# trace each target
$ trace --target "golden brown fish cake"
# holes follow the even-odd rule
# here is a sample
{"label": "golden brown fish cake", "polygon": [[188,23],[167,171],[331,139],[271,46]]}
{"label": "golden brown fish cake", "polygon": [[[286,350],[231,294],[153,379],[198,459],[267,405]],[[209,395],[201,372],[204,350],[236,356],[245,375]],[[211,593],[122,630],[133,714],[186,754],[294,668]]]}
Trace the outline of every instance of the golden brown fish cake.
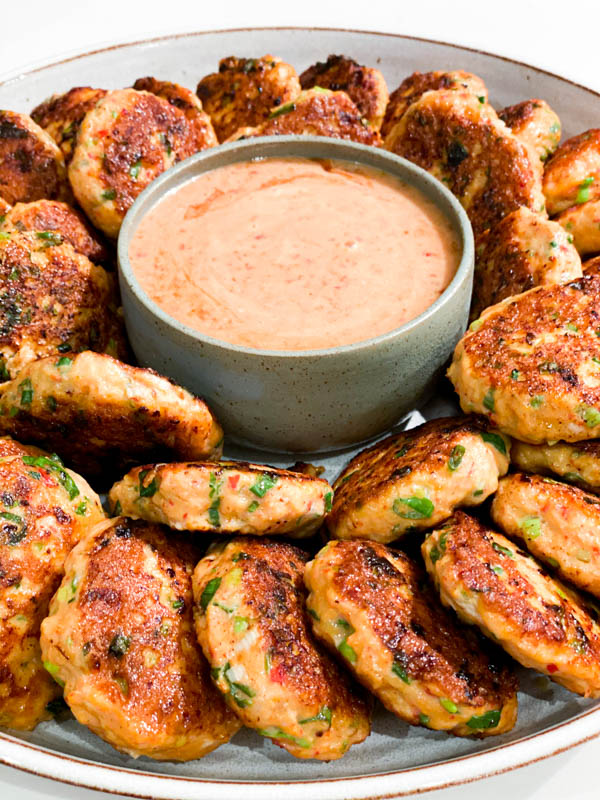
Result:
{"label": "golden brown fish cake", "polygon": [[494,521],[509,537],[520,539],[531,554],[555,569],[558,575],[576,586],[596,596],[600,596],[600,499],[574,486],[558,482],[550,478],[522,473],[514,473],[501,480],[491,506],[491,514]]}
{"label": "golden brown fish cake", "polygon": [[100,99],[106,95],[106,90],[89,87],[75,87],[64,93],[53,95],[31,111],[31,118],[49,134],[59,147],[67,164],[71,159],[79,126],[88,111],[92,110]]}
{"label": "golden brown fish cake", "polygon": [[544,204],[539,171],[533,164],[527,148],[498,117],[493,108],[470,93],[448,90],[440,90],[425,93],[409,107],[398,123],[390,130],[384,141],[385,148],[417,164],[444,182],[457,197],[467,212],[475,233],[479,234],[494,225],[511,212],[522,206],[543,214]]}
{"label": "golden brown fish cake", "polygon": [[574,443],[560,442],[549,444],[530,444],[513,439],[511,450],[511,463],[521,470],[532,473],[546,475],[555,475],[588,491],[600,494],[600,439],[593,439]]}
{"label": "golden brown fish cake", "polygon": [[588,201],[580,205],[572,206],[558,215],[556,220],[572,238],[573,243],[581,256],[585,256],[600,252],[600,199]]}
{"label": "golden brown fish cake", "polygon": [[304,135],[317,135],[350,140],[373,146],[380,146],[381,142],[379,133],[368,125],[349,96],[344,92],[332,92],[318,87],[303,92],[293,101],[272,110],[269,119],[257,127],[240,129],[227,141],[234,141],[241,138],[261,136],[299,134]]}
{"label": "golden brown fish cake", "polygon": [[102,264],[108,261],[110,256],[106,246],[98,234],[91,227],[85,218],[80,212],[61,201],[43,199],[28,203],[18,203],[0,217],[0,232],[25,231],[55,231],[62,235],[64,241],[72,245],[77,252],[85,256],[94,263]]}
{"label": "golden brown fish cake", "polygon": [[567,233],[558,223],[544,218],[524,206],[509,214],[478,238],[476,249],[476,260],[471,315],[472,319],[478,317],[484,309],[512,295],[521,293],[535,286],[566,282],[582,276],[581,260]]}
{"label": "golden brown fish cake", "polygon": [[115,279],[101,267],[94,265],[64,240],[61,234],[52,231],[0,233],[0,282],[3,288],[0,294],[0,378],[6,380],[17,375],[20,369],[33,360],[53,354],[92,349],[125,355],[127,350],[121,319],[118,313]]}
{"label": "golden brown fish cake", "polygon": [[488,94],[487,89],[482,79],[471,73],[460,70],[450,71],[415,72],[403,80],[399,87],[392,92],[390,96],[381,130],[382,136],[386,136],[401,118],[409,106],[418,99],[426,92],[434,90],[450,90],[470,93],[482,103],[488,103]]}
{"label": "golden brown fish cake", "polygon": [[51,717],[51,703],[61,692],[43,667],[39,642],[40,624],[47,613],[50,600],[62,577],[65,558],[71,549],[87,532],[90,527],[104,518],[99,498],[81,477],[65,469],[57,457],[3,438],[1,447],[0,476],[0,726],[30,731],[38,722]]}
{"label": "golden brown fish cake", "polygon": [[353,745],[362,742],[370,733],[370,707],[359,690],[354,687],[329,656],[317,647],[312,637],[305,607],[303,576],[306,554],[291,545],[252,537],[236,537],[227,544],[214,546],[198,564],[193,574],[196,632],[205,655],[210,662],[212,679],[229,706],[245,724],[298,758],[313,758],[327,761],[339,758]]}
{"label": "golden brown fish cake", "polygon": [[0,459],[12,458],[13,456],[34,455],[39,455],[44,456],[48,454],[39,448],[31,445],[24,445],[20,443],[8,436],[0,436]]}
{"label": "golden brown fish cake", "polygon": [[86,475],[112,475],[137,463],[163,456],[169,459],[219,459],[223,437],[222,429],[203,401],[151,370],[129,366],[107,355],[88,351],[57,358],[53,356],[30,363],[11,381],[0,386],[0,433],[13,435],[20,440],[41,444],[57,452]]}
{"label": "golden brown fish cake", "polygon": [[561,135],[561,124],[558,116],[546,101],[537,98],[523,101],[519,103],[502,109],[498,111],[499,118],[510,128],[512,132],[536,154],[539,159],[540,168],[555,151],[559,144]]}
{"label": "golden brown fish cake", "polygon": [[157,464],[134,468],[111,488],[109,497],[113,513],[165,524],[178,530],[265,535],[285,534],[296,537],[309,536],[319,528],[331,507],[333,492],[329,484],[323,479],[268,466],[243,462],[221,461],[217,463],[195,462]]}
{"label": "golden brown fish cake", "polygon": [[230,57],[222,59],[219,64],[219,71],[203,77],[198,84],[197,93],[205,110],[211,118],[218,140],[222,142],[234,134],[239,128],[257,126],[267,119],[272,109],[286,104],[299,95],[301,89],[296,70],[289,64],[276,57],[266,55],[260,58],[244,58]]}
{"label": "golden brown fish cake", "polygon": [[108,92],[85,116],[80,126],[75,149],[67,172],[75,196],[92,223],[112,239],[117,237],[124,216],[137,197],[154,178],[176,163],[209,146],[205,134],[189,121],[184,113],[166,100],[151,93],[126,89]]}
{"label": "golden brown fish cake", "polygon": [[462,505],[478,505],[497,489],[499,475],[507,472],[510,441],[499,433],[488,428],[483,420],[472,417],[435,419],[413,429],[391,436],[361,452],[351,460],[335,482],[332,509],[326,520],[327,526],[333,537],[341,539],[358,538],[381,542],[390,542],[412,531],[431,528],[450,516],[455,508]]}
{"label": "golden brown fish cake", "polygon": [[306,566],[304,579],[309,592],[307,607],[315,634],[327,645],[338,652],[354,675],[391,711],[409,723],[464,736],[485,736],[505,733],[515,725],[517,713],[517,680],[498,653],[492,659],[474,632],[459,625],[453,616],[443,608],[419,567],[402,553],[391,550],[380,544],[362,541],[347,542],[331,541]]}
{"label": "golden brown fish cake", "polygon": [[362,115],[373,129],[379,130],[381,126],[389,99],[387,85],[381,72],[377,69],[361,65],[352,59],[341,55],[330,55],[325,62],[318,62],[306,69],[300,76],[300,84],[303,90],[308,90],[317,86],[334,91],[343,91],[347,93],[356,105]]}
{"label": "golden brown fish cake", "polygon": [[421,547],[426,567],[440,594],[442,602],[453,609],[464,622],[478,626],[483,633],[506,650],[513,658],[524,666],[542,672],[571,691],[589,697],[600,697],[600,627],[588,612],[580,595],[548,574],[530,555],[517,548],[510,540],[462,512],[458,512],[445,525],[428,536]]}
{"label": "golden brown fish cake", "polygon": [[583,262],[582,266],[585,275],[600,275],[600,256],[596,256]]}
{"label": "golden brown fish cake", "polygon": [[600,278],[583,273],[584,277],[563,285],[540,286],[508,299],[484,311],[457,345],[448,375],[458,393],[463,411],[488,415],[491,423],[510,436],[534,444],[560,441],[575,442],[600,436]]}
{"label": "golden brown fish cake", "polygon": [[203,109],[200,99],[189,89],[178,84],[161,80],[148,76],[136,80],[132,88],[139,91],[146,91],[161,97],[183,112],[190,123],[197,131],[199,136],[203,142],[203,146],[199,150],[218,145],[218,141],[210,117]]}
{"label": "golden brown fish cake", "polygon": [[67,199],[70,195],[66,178],[65,163],[61,152],[52,138],[27,115],[11,111],[0,109],[0,194],[8,204],[34,201],[42,198],[57,199]]}
{"label": "golden brown fish cake", "polygon": [[198,556],[187,542],[155,525],[117,518],[97,526],[68,556],[62,585],[52,600],[49,615],[42,623],[41,645],[46,669],[64,685],[64,696],[76,719],[118,749],[136,757],[141,755],[160,760],[185,761],[202,757],[228,740],[241,727],[211,684],[208,668],[194,637],[191,574]]}
{"label": "golden brown fish cake", "polygon": [[564,211],[575,205],[581,205],[591,200],[600,199],[600,129],[590,129],[562,143],[545,165],[543,180],[543,187],[548,213],[552,216]]}

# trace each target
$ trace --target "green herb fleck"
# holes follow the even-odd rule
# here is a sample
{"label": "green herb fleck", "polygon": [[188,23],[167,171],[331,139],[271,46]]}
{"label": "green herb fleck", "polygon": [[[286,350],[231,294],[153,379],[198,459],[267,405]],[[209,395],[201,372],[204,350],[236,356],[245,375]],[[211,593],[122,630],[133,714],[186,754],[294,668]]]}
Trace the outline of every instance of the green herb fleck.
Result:
{"label": "green herb fleck", "polygon": [[497,451],[506,456],[507,454],[506,445],[504,439],[498,434],[490,432],[482,432],[481,436],[484,442],[491,444]]}
{"label": "green herb fleck", "polygon": [[106,201],[110,201],[115,199],[116,197],[116,190],[111,188],[106,190],[101,193],[101,199]]}
{"label": "green herb fleck", "polygon": [[141,159],[138,159],[135,163],[130,166],[129,170],[129,174],[133,180],[137,180],[139,173],[141,169]]}
{"label": "green herb fleck", "polygon": [[119,632],[112,639],[108,649],[108,653],[120,659],[123,657],[130,647],[131,639]]}
{"label": "green herb fleck", "polygon": [[589,176],[582,181],[579,185],[577,194],[575,199],[576,204],[582,204],[590,200],[590,187],[594,182],[594,176]]}
{"label": "green herb fleck", "polygon": [[31,381],[28,377],[19,384],[18,389],[21,391],[20,404],[26,406],[30,406],[33,400],[34,392]]}
{"label": "green herb fleck", "polygon": [[586,405],[581,405],[576,408],[576,412],[585,423],[587,427],[592,428],[600,425],[600,411],[593,407]]}
{"label": "green herb fleck", "polygon": [[296,109],[296,105],[294,102],[290,102],[281,106],[270,112],[268,119],[273,119],[282,115],[292,112]]}
{"label": "green herb fleck", "polygon": [[403,665],[399,661],[395,660],[394,661],[391,669],[393,673],[401,679],[404,683],[409,684],[411,683],[410,679]]}
{"label": "green herb fleck", "polygon": [[501,715],[501,710],[490,710],[481,715],[474,715],[466,723],[469,728],[476,730],[483,730],[496,727],[500,721]]}
{"label": "green herb fleck", "polygon": [[452,449],[448,463],[448,467],[450,471],[455,471],[460,465],[462,461],[464,455],[466,451],[464,446],[460,445],[457,445]]}
{"label": "green herb fleck", "polygon": [[530,540],[538,538],[542,534],[541,525],[541,519],[536,516],[528,516],[523,518],[519,524],[520,529],[523,531],[525,538]]}
{"label": "green herb fleck", "polygon": [[38,467],[44,469],[49,472],[56,474],[59,483],[67,492],[71,501],[80,494],[77,485],[69,473],[65,470],[61,460],[57,455],[53,454],[50,458],[46,457],[23,456],[22,460],[25,465]]}
{"label": "green herb fleck", "polygon": [[402,518],[409,519],[426,519],[431,517],[435,507],[431,500],[425,497],[420,497],[414,496],[406,498],[398,498],[394,500],[392,508],[395,513]]}
{"label": "green herb fleck", "polygon": [[454,702],[447,698],[439,698],[440,703],[445,710],[452,714],[458,713],[458,707]]}
{"label": "green herb fleck", "polygon": [[221,583],[221,578],[217,577],[210,580],[206,585],[201,595],[200,604],[204,612],[208,606],[213,598]]}
{"label": "green herb fleck", "polygon": [[333,494],[332,492],[327,492],[324,497],[325,507],[325,512],[327,513],[331,512],[332,508],[332,504]]}
{"label": "green herb fleck", "polygon": [[485,408],[492,412],[494,411],[495,405],[495,400],[494,398],[495,390],[492,386],[486,394],[483,399],[483,404]]}
{"label": "green herb fleck", "polygon": [[267,492],[277,483],[277,475],[267,473],[263,473],[250,488],[250,491],[259,498],[263,498]]}
{"label": "green herb fleck", "polygon": [[329,728],[331,728],[332,718],[332,713],[330,708],[325,705],[319,711],[317,715],[305,719],[299,720],[299,724],[307,724],[313,722],[326,722]]}
{"label": "green herb fleck", "polygon": [[498,542],[494,541],[492,543],[492,548],[497,552],[510,558],[514,559],[514,553],[508,548],[501,545]]}
{"label": "green herb fleck", "polygon": [[142,469],[139,474],[139,483],[138,490],[140,498],[152,497],[158,489],[158,483],[155,475],[147,485],[144,485],[144,481],[146,477],[150,472],[150,469]]}
{"label": "green herb fleck", "polygon": [[510,374],[511,379],[517,381],[520,379],[520,373],[517,369],[513,369]]}

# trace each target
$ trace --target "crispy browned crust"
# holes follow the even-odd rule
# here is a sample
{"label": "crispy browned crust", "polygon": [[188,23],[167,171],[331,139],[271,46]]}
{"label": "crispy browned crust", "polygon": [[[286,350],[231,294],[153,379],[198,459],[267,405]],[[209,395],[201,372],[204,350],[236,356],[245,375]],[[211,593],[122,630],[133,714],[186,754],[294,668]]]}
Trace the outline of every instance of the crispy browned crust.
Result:
{"label": "crispy browned crust", "polygon": [[201,79],[197,87],[197,93],[206,112],[210,115],[214,129],[220,142],[230,137],[238,128],[258,125],[267,119],[271,110],[292,100],[300,93],[300,85],[295,69],[280,59],[269,55],[258,58],[240,58],[232,56],[222,59],[219,64],[219,71],[208,75]]}
{"label": "crispy browned crust", "polygon": [[368,125],[349,96],[344,92],[332,92],[318,88],[314,88],[302,93],[292,102],[272,110],[270,118],[256,128],[244,128],[231,138],[234,139],[247,137],[292,134],[315,135],[352,140],[366,145],[379,146],[381,142],[379,134]]}
{"label": "crispy browned crust", "polygon": [[356,105],[363,117],[376,129],[380,128],[388,101],[388,93],[385,80],[379,70],[361,65],[352,59],[342,55],[330,55],[325,62],[318,62],[306,69],[300,76],[300,83],[303,91],[317,86],[334,91],[345,91]]}
{"label": "crispy browned crust", "polygon": [[60,152],[51,139],[26,115],[11,111],[0,110],[0,195],[9,203],[28,202],[43,198],[58,199],[67,199],[69,193],[66,178],[64,161]]}
{"label": "crispy browned crust", "polygon": [[409,106],[427,91],[447,89],[458,91],[469,91],[477,97],[483,98],[482,102],[488,102],[488,93],[484,83],[479,77],[470,73],[459,70],[457,71],[435,71],[423,73],[417,71],[403,80],[399,87],[392,92],[390,96],[381,130],[382,136],[386,136],[403,115]]}
{"label": "crispy browned crust", "polygon": [[583,270],[585,275],[596,276],[600,276],[600,255],[587,260],[583,262]]}
{"label": "crispy browned crust", "polygon": [[113,277],[78,253],[57,234],[45,232],[29,233],[13,232],[0,239],[0,280],[4,288],[0,295],[0,357],[4,366],[4,380],[7,372],[13,377],[24,364],[33,359],[69,351],[95,350],[103,352],[109,349],[122,355],[127,352],[121,321],[117,314],[115,283]]}
{"label": "crispy browned crust", "polygon": [[42,199],[34,202],[23,204],[19,203],[7,211],[0,223],[0,231],[57,231],[63,236],[64,240],[72,245],[77,252],[85,256],[91,261],[98,264],[106,263],[110,258],[109,252],[98,232],[94,230],[80,212],[62,201]]}
{"label": "crispy browned crust", "polygon": [[440,178],[464,205],[476,235],[482,232],[522,205],[536,212],[544,212],[539,172],[530,159],[528,150],[498,118],[493,109],[469,93],[445,90],[426,93],[410,106],[399,122],[391,130],[383,143],[386,148],[420,166]]}
{"label": "crispy browned crust", "polygon": [[202,104],[198,97],[190,90],[178,84],[161,80],[148,76],[136,80],[133,86],[135,90],[150,92],[166,100],[173,106],[181,110],[197,132],[199,138],[203,143],[202,149],[218,145],[217,137],[208,114],[203,111]]}
{"label": "crispy browned crust", "polygon": [[10,210],[12,206],[0,196],[0,224],[2,223],[3,219]]}
{"label": "crispy browned crust", "polygon": [[52,96],[31,111],[31,118],[52,137],[62,151],[66,164],[71,158],[78,129],[86,113],[106,94],[106,90],[89,87],[75,87],[62,94]]}
{"label": "crispy browned crust", "polygon": [[543,188],[549,215],[554,215],[574,205],[600,198],[600,128],[583,132],[562,143],[545,165],[543,180]]}
{"label": "crispy browned crust", "polygon": [[515,135],[530,145],[534,149],[543,164],[554,152],[559,145],[561,134],[561,128],[560,119],[547,102],[538,98],[523,101],[498,111],[498,116],[512,131]]}
{"label": "crispy browned crust", "polygon": [[443,608],[421,569],[404,554],[378,543],[358,541],[338,543],[335,553],[339,555],[338,568],[333,577],[335,593],[350,601],[365,612],[373,629],[384,647],[393,654],[394,662],[402,666],[409,679],[437,685],[444,688],[443,696],[474,706],[498,703],[499,707],[514,695],[519,683],[500,650],[493,649],[472,630],[458,624],[455,617]]}

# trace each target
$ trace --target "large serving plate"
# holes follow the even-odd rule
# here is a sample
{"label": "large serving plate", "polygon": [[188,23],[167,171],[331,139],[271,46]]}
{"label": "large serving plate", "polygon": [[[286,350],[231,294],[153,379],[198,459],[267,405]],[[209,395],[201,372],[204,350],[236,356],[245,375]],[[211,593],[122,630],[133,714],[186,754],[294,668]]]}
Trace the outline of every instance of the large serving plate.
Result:
{"label": "large serving plate", "polygon": [[[481,741],[467,740],[408,726],[381,709],[376,710],[372,735],[339,761],[328,764],[298,760],[247,730],[203,760],[182,764],[135,760],[118,753],[73,720],[48,722],[25,734],[0,732],[0,761],[44,776],[97,789],[143,797],[206,800],[264,800],[390,798],[467,781],[520,766],[564,750],[600,733],[600,703],[579,697],[523,669],[519,699],[519,722],[511,733]],[[0,82],[0,107],[27,111],[50,94],[81,84],[112,88],[130,85],[138,77],[149,74],[173,80],[193,88],[201,76],[215,69],[221,56],[277,54],[300,70],[331,53],[343,53],[382,70],[392,90],[410,71],[446,68],[471,70],[484,78],[496,108],[533,96],[547,99],[561,117],[565,137],[600,123],[600,95],[553,75],[510,60],[451,45],[393,35],[337,30],[301,29],[245,29],[174,36],[105,49],[35,69]],[[441,395],[409,420],[408,425],[456,410],[452,399]],[[350,453],[312,459],[326,467],[326,476],[332,480]],[[228,456],[253,458],[283,466],[295,461],[229,448]]]}

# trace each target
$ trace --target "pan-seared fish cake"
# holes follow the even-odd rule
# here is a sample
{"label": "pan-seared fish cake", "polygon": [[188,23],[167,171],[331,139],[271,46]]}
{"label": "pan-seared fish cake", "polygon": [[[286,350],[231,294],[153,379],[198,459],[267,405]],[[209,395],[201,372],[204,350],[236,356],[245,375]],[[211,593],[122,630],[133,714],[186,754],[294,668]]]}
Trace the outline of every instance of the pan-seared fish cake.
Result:
{"label": "pan-seared fish cake", "polygon": [[425,93],[408,108],[400,120],[388,133],[384,142],[385,148],[417,164],[444,182],[457,197],[467,212],[475,233],[479,234],[519,207],[524,206],[538,213],[544,213],[544,202],[539,171],[533,164],[527,148],[498,117],[493,108],[470,93],[447,90],[440,90]]}
{"label": "pan-seared fish cake", "polygon": [[487,414],[491,422],[507,434],[523,441],[536,444],[562,440],[575,442],[600,436],[600,321],[598,314],[600,299],[600,276],[585,276],[565,285],[542,286],[508,299],[485,311],[457,345],[448,375],[458,393],[463,411]]}
{"label": "pan-seared fish cake", "polygon": [[15,377],[24,366],[33,360],[53,354],[59,357],[61,353],[91,349],[125,355],[127,351],[121,318],[118,312],[115,279],[101,267],[94,265],[64,240],[62,234],[51,231],[0,233],[0,280],[4,288],[0,298],[0,375],[3,380]]}
{"label": "pan-seared fish cake", "polygon": [[85,116],[107,92],[103,90],[90,87],[75,87],[64,93],[53,95],[35,108],[31,113],[33,120],[49,134],[59,147],[67,164],[71,159],[79,126]]}
{"label": "pan-seared fish cake", "polygon": [[544,218],[524,206],[509,214],[479,237],[476,248],[476,260],[471,317],[476,318],[486,308],[512,295],[521,293],[535,286],[566,282],[582,276],[581,260],[567,233],[558,223]]}
{"label": "pan-seared fish cake", "polygon": [[572,206],[557,216],[556,220],[572,238],[573,243],[581,256],[600,252],[600,199],[588,201],[580,205]]}
{"label": "pan-seared fish cake", "polygon": [[505,649],[512,657],[524,666],[538,670],[573,692],[589,697],[600,697],[600,627],[589,614],[580,595],[546,573],[533,558],[515,546],[510,540],[462,512],[458,512],[445,525],[428,536],[422,546],[426,567],[440,594],[442,602],[453,609],[464,622],[478,626],[483,633]]}
{"label": "pan-seared fish cake", "polygon": [[370,709],[361,692],[355,688],[328,655],[317,647],[312,638],[305,608],[303,577],[306,555],[292,545],[250,537],[237,537],[223,545],[214,546],[198,564],[193,574],[196,632],[204,653],[210,664],[213,681],[229,705],[245,724],[298,758],[313,758],[327,761],[339,758],[353,745],[363,741],[370,733]]}
{"label": "pan-seared fish cake", "polygon": [[562,143],[545,166],[543,180],[543,188],[549,215],[555,215],[574,205],[581,205],[589,201],[600,198],[600,129],[591,129],[575,136]]}
{"label": "pan-seared fish cake", "polygon": [[511,445],[511,462],[518,468],[527,472],[545,475],[554,475],[594,493],[600,493],[600,439],[594,439],[575,443],[561,442],[549,444],[530,444],[514,440]]}
{"label": "pan-seared fish cake", "polygon": [[273,109],[268,119],[258,127],[250,128],[240,128],[228,141],[257,136],[298,134],[303,135],[317,135],[352,140],[366,145],[377,146],[381,144],[379,133],[368,125],[354,103],[345,92],[338,91],[334,92],[317,87],[304,91],[293,101]]}
{"label": "pan-seared fish cake", "polygon": [[112,508],[128,517],[163,523],[178,530],[203,531],[260,535],[286,534],[300,537],[311,535],[322,523],[326,512],[331,509],[333,492],[327,481],[288,470],[250,463],[221,461],[217,463],[199,462],[157,464],[134,468],[121,480],[113,485],[109,497]]}
{"label": "pan-seared fish cake", "polygon": [[514,473],[501,480],[491,506],[491,514],[494,521],[508,536],[522,540],[530,553],[555,569],[561,577],[596,596],[600,595],[600,499],[576,487],[547,478],[521,473]]}
{"label": "pan-seared fish cake", "polygon": [[258,58],[246,58],[230,57],[222,59],[219,63],[219,71],[208,75],[201,79],[197,87],[197,94],[201,101],[205,111],[210,115],[215,132],[220,142],[226,140],[240,128],[259,125],[268,117],[272,109],[286,104],[297,96],[301,90],[297,74],[294,68],[279,58],[268,55]]}
{"label": "pan-seared fish cake", "polygon": [[559,144],[561,135],[561,124],[558,116],[545,100],[539,99],[530,99],[505,108],[498,111],[498,116],[525,145],[538,156],[540,168],[556,150]]}
{"label": "pan-seared fish cake", "polygon": [[325,521],[333,537],[340,539],[367,539],[384,543],[392,541],[411,531],[431,528],[451,515],[456,507],[478,505],[497,489],[499,476],[508,470],[510,443],[508,439],[496,431],[487,428],[484,422],[473,417],[436,419],[410,430],[387,438],[360,453],[352,459],[334,483],[334,497],[331,512]]}
{"label": "pan-seared fish cake", "polygon": [[147,461],[153,457],[219,459],[223,437],[222,429],[203,401],[151,370],[129,366],[107,355],[87,351],[82,353],[41,359],[29,364],[11,381],[0,386],[0,432],[24,441],[44,444],[86,475],[112,475],[136,463]]}
{"label": "pan-seared fish cake", "polygon": [[142,755],[159,760],[185,761],[202,757],[227,741],[241,727],[211,684],[208,667],[195,640],[191,575],[198,556],[188,543],[154,525],[118,518],[99,524],[70,554],[65,565],[65,576],[50,605],[49,615],[42,623],[41,645],[46,669],[64,685],[64,698],[78,721],[118,749],[135,757]]}
{"label": "pan-seared fish cake", "polygon": [[53,231],[61,235],[64,241],[72,245],[77,252],[85,256],[94,263],[101,264],[109,260],[109,255],[105,245],[80,212],[61,201],[43,199],[28,203],[18,203],[0,217],[0,232],[25,231],[32,231],[36,232]]}
{"label": "pan-seared fish cake", "polygon": [[167,81],[162,81],[150,76],[137,79],[132,88],[138,91],[146,91],[161,97],[183,112],[190,123],[195,127],[205,143],[205,147],[217,146],[218,141],[209,116],[203,109],[200,99],[189,89],[178,84]]}
{"label": "pan-seared fish cake", "polygon": [[449,71],[415,72],[403,80],[399,87],[391,93],[381,130],[383,136],[386,136],[403,115],[409,106],[418,99],[426,92],[434,90],[451,90],[470,93],[477,98],[480,103],[488,103],[487,89],[482,79],[475,75],[461,70]]}
{"label": "pan-seared fish cake", "polygon": [[377,69],[361,65],[352,59],[341,55],[330,55],[325,62],[318,62],[306,69],[300,76],[300,84],[303,90],[311,89],[317,86],[334,91],[343,91],[347,93],[356,105],[362,115],[374,129],[380,129],[388,102],[388,89],[382,73]]}
{"label": "pan-seared fish cake", "polygon": [[40,624],[47,613],[50,600],[62,577],[65,558],[74,545],[86,534],[90,527],[104,518],[99,498],[82,478],[66,469],[56,457],[35,448],[28,448],[8,439],[2,439],[0,446],[0,625],[0,726],[29,731],[39,722],[51,718],[51,702],[62,692],[43,666],[39,642]]}
{"label": "pan-seared fish cake", "polygon": [[8,204],[33,201],[41,198],[60,199],[68,199],[69,193],[63,156],[53,139],[27,115],[11,111],[0,109],[0,194]]}
{"label": "pan-seared fish cake", "polygon": [[92,223],[112,239],[117,237],[124,216],[137,197],[154,178],[176,163],[213,144],[212,139],[189,121],[184,113],[164,99],[148,92],[126,89],[108,92],[85,116],[79,128],[76,146],[67,172],[75,196]]}
{"label": "pan-seared fish cake", "polygon": [[596,256],[587,260],[583,262],[582,266],[585,275],[600,275],[600,256]]}
{"label": "pan-seared fish cake", "polygon": [[444,609],[419,568],[402,553],[388,549],[382,544],[362,541],[344,542],[330,541],[306,567],[304,580],[309,591],[307,606],[315,634],[328,646],[338,652],[354,675],[392,712],[411,724],[447,731],[460,736],[501,734],[513,728],[517,715],[517,680],[501,659],[491,659],[474,631],[464,628]]}

